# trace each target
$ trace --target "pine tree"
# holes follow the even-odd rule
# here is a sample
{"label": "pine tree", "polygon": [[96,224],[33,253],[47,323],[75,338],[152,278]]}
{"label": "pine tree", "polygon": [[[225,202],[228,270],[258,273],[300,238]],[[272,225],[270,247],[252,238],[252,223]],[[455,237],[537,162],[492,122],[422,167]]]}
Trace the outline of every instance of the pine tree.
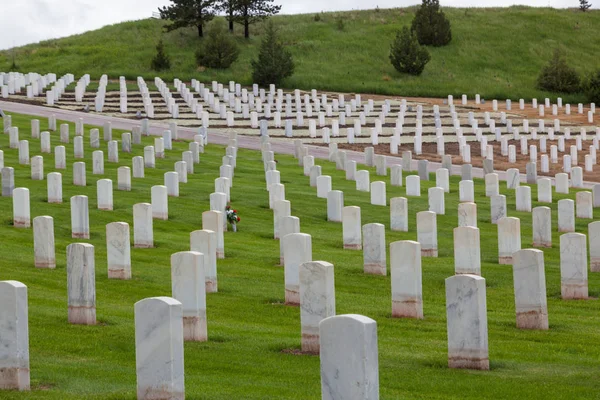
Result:
{"label": "pine tree", "polygon": [[407,26],[397,33],[395,41],[392,43],[389,57],[393,66],[400,72],[415,75],[420,75],[423,71],[426,65],[430,60],[429,52],[423,47],[419,43],[415,33],[410,31]]}
{"label": "pine tree", "polygon": [[278,5],[272,4],[274,0],[236,0],[235,18],[236,22],[244,25],[244,34],[245,38],[249,38],[249,25],[268,17],[277,14],[280,10],[282,6]]}
{"label": "pine tree", "polygon": [[203,37],[203,26],[214,18],[216,11],[215,7],[217,0],[169,0],[174,4],[160,8],[159,11],[162,19],[173,21],[171,24],[166,26],[167,31],[175,30],[184,27],[194,26],[197,27],[199,37]]}
{"label": "pine tree", "polygon": [[411,30],[416,33],[418,40],[421,45],[444,46],[452,40],[450,23],[443,12],[440,9],[439,0],[423,0],[421,5],[417,11],[412,23]]}
{"label": "pine tree", "polygon": [[169,70],[171,65],[170,64],[170,60],[168,56],[164,51],[164,47],[162,39],[160,40],[156,48],[157,52],[151,63],[151,69],[155,71]]}
{"label": "pine tree", "polygon": [[580,10],[584,12],[588,10],[592,5],[589,1],[585,0],[579,0],[580,6],[579,5]]}
{"label": "pine tree", "polygon": [[229,30],[232,34],[234,31],[235,13],[237,6],[237,0],[220,0],[218,4],[218,9],[224,13],[229,25]]}
{"label": "pine tree", "polygon": [[295,67],[292,56],[278,40],[276,30],[271,21],[266,26],[265,36],[261,44],[257,60],[252,60],[253,77],[253,81],[263,86],[271,84],[279,85],[284,79],[293,75]]}
{"label": "pine tree", "polygon": [[218,69],[225,69],[230,67],[233,62],[237,59],[239,52],[235,39],[227,33],[223,20],[215,19],[208,27],[206,37],[196,54],[196,58],[198,65]]}
{"label": "pine tree", "polygon": [[576,70],[569,66],[567,63],[565,55],[559,48],[555,49],[552,57],[548,64],[543,68],[538,79],[537,85],[539,89],[551,92],[558,92],[571,93],[578,92],[581,86],[580,78]]}

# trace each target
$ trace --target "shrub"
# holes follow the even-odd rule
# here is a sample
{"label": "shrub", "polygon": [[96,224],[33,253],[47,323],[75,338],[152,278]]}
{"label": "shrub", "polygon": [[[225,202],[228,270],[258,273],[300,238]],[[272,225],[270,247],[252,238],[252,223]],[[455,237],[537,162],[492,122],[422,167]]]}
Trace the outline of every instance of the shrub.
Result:
{"label": "shrub", "polygon": [[420,75],[423,71],[426,65],[430,60],[429,52],[419,44],[416,34],[408,29],[408,27],[404,27],[401,31],[398,31],[395,40],[392,42],[389,56],[392,64],[397,71],[414,75]]}
{"label": "shrub", "polygon": [[339,31],[344,31],[345,29],[345,23],[343,17],[338,17],[336,21],[336,26]]}
{"label": "shrub", "polygon": [[207,35],[202,44],[196,53],[196,60],[198,65],[218,69],[228,69],[234,61],[238,58],[239,52],[237,45],[234,38],[228,34],[227,28],[224,21],[220,20],[214,20],[208,27]]}
{"label": "shrub", "polygon": [[542,69],[537,81],[537,85],[539,89],[554,92],[573,93],[580,90],[580,80],[579,76],[575,70],[567,64],[565,56],[561,50],[557,48],[554,52],[552,57],[548,64]]}
{"label": "shrub", "polygon": [[600,69],[596,70],[590,77],[586,83],[585,91],[588,99],[590,103],[600,104]]}
{"label": "shrub", "polygon": [[315,13],[314,20],[315,22],[319,22],[321,21],[321,17],[319,13],[317,13],[316,15]]}
{"label": "shrub", "polygon": [[151,69],[155,71],[169,70],[171,65],[169,56],[164,52],[164,46],[161,38],[156,48],[157,53],[152,60],[151,65]]}
{"label": "shrub", "polygon": [[440,9],[439,0],[423,0],[421,5],[418,9],[412,23],[411,30],[416,33],[418,40],[421,45],[431,45],[437,47],[447,45],[452,39],[450,22],[445,15]]}
{"label": "shrub", "polygon": [[295,66],[290,52],[286,50],[284,46],[278,41],[276,29],[270,21],[266,27],[265,36],[262,42],[257,59],[252,61],[253,77],[253,81],[263,86],[271,84],[279,85],[284,79],[293,75]]}

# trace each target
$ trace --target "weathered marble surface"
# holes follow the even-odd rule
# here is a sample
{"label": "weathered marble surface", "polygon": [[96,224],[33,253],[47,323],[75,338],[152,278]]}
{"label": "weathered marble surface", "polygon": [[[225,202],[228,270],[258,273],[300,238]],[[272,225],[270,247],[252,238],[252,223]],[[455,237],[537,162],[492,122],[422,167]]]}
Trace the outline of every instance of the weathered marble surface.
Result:
{"label": "weathered marble surface", "polygon": [[40,151],[43,153],[51,153],[51,145],[50,132],[45,131],[41,133],[40,146]]}
{"label": "weathered marble surface", "polygon": [[13,192],[13,226],[16,228],[28,228],[31,226],[30,207],[30,192],[28,188],[16,188]]}
{"label": "weathered marble surface", "polygon": [[513,254],[521,249],[520,219],[513,217],[506,217],[499,220],[497,225],[498,239],[498,264],[512,264],[512,260]]}
{"label": "weathered marble surface", "polygon": [[392,165],[390,169],[390,185],[393,186],[403,186],[403,170],[401,165]]}
{"label": "weathered marble surface", "polygon": [[129,223],[121,222],[113,222],[106,225],[106,240],[107,252],[108,274],[108,279],[119,279],[126,280],[131,279],[130,231]]}
{"label": "weathered marble surface", "polygon": [[175,163],[174,167],[178,177],[179,183],[187,183],[188,180],[187,175],[187,163],[183,161],[179,161]]}
{"label": "weathered marble surface", "polygon": [[458,227],[462,227],[466,226],[477,227],[477,204],[470,202],[463,203],[458,203]]}
{"label": "weathered marble surface", "polygon": [[356,185],[356,189],[357,191],[368,192],[370,191],[370,178],[369,171],[367,170],[358,170],[360,171],[356,171],[355,177]]}
{"label": "weathered marble surface", "polygon": [[462,202],[474,202],[474,184],[472,180],[463,180],[459,182],[459,201]]}
{"label": "weathered marble surface", "polygon": [[321,174],[321,167],[322,166],[316,165],[310,168],[310,186],[312,187],[316,187],[317,185],[317,178],[322,175]]}
{"label": "weathered marble surface", "polygon": [[74,157],[76,159],[82,159],[84,158],[84,154],[83,137],[79,136],[76,136],[73,141]]}
{"label": "weathered marble surface", "polygon": [[119,161],[118,142],[114,140],[112,140],[108,142],[108,162],[116,163],[120,162]]}
{"label": "weathered marble surface", "polygon": [[421,246],[418,242],[405,240],[406,241],[397,241],[390,244],[390,265],[391,279],[392,301],[392,317],[401,317],[423,319],[422,282],[421,255]]}
{"label": "weathered marble surface", "polygon": [[145,176],[145,171],[144,158],[141,156],[136,156],[132,158],[133,176],[133,178],[144,178]]}
{"label": "weathered marble surface", "polygon": [[590,260],[590,268],[591,272],[600,272],[600,221],[596,221],[589,224],[588,225],[589,250]]}
{"label": "weathered marble surface", "polygon": [[494,195],[490,197],[491,224],[497,224],[500,219],[507,216],[506,197],[505,195]]}
{"label": "weathered marble surface", "polygon": [[106,210],[110,211],[113,210],[113,189],[112,180],[108,179],[101,179],[97,181],[97,198],[98,206],[97,204],[99,210]]}
{"label": "weathered marble surface", "polygon": [[147,298],[135,303],[135,333],[136,353],[137,399],[144,400],[156,400],[160,399],[179,400],[185,400],[184,371],[183,326],[183,306],[179,301],[168,297]]}
{"label": "weathered marble surface", "polygon": [[171,256],[171,268],[172,296],[182,304],[183,312],[183,335],[185,341],[208,341],[207,328],[204,256],[202,253],[194,251],[185,251],[176,253]]}
{"label": "weathered marble surface", "polygon": [[320,261],[313,261],[300,265],[300,309],[302,341],[302,352],[318,354],[320,349],[319,332],[319,323],[324,319],[335,315],[335,296],[334,273],[334,266],[328,262]]}
{"label": "weathered marble surface", "polygon": [[371,182],[370,192],[371,194],[371,204],[378,206],[387,206],[386,183],[382,181]]}
{"label": "weathered marble surface", "polygon": [[131,170],[130,168],[126,166],[122,166],[117,169],[118,180],[118,184],[117,186],[118,190],[123,191],[131,191]]}
{"label": "weathered marble surface", "polygon": [[279,183],[275,183],[270,186],[269,191],[269,205],[270,209],[273,209],[274,205],[276,202],[285,200],[285,186]]}
{"label": "weathered marble surface", "polygon": [[43,180],[44,178],[44,161],[42,156],[35,156],[31,158],[31,179],[34,180]]}
{"label": "weathered marble surface", "polygon": [[408,200],[403,197],[395,197],[390,200],[390,229],[393,231],[399,231],[408,232]]}
{"label": "weathered marble surface", "polygon": [[[215,192],[210,194],[209,198],[209,202],[210,210],[219,211],[226,215],[227,199],[227,195],[224,193]],[[223,230],[227,232],[228,223],[225,217],[223,220]]]}
{"label": "weathered marble surface", "polygon": [[446,301],[448,344],[448,367],[453,368],[459,368],[489,370],[486,294],[485,279],[478,275],[456,275],[446,279]]}
{"label": "weathered marble surface", "polygon": [[344,192],[337,190],[333,190],[328,193],[327,198],[327,220],[330,222],[342,222],[342,210],[344,206]]}
{"label": "weathered marble surface", "polygon": [[559,173],[555,175],[555,189],[556,193],[567,194],[569,193],[569,177],[567,173]]}
{"label": "weathered marble surface", "polygon": [[52,269],[56,268],[55,244],[54,233],[54,227],[53,218],[49,216],[38,216],[33,219],[34,258],[35,266],[37,268],[47,268]]}
{"label": "weathered marble surface", "polygon": [[552,247],[551,210],[549,207],[541,206],[533,208],[532,217],[532,222],[533,244],[534,247]]}
{"label": "weathered marble surface", "polygon": [[172,171],[164,173],[164,185],[167,189],[168,196],[175,197],[179,197],[179,175],[176,171]]}
{"label": "weathered marble surface", "polygon": [[445,215],[445,194],[443,188],[439,187],[428,188],[428,193],[429,211],[435,212],[438,215]]}
{"label": "weathered marble surface", "polygon": [[55,169],[65,169],[67,168],[66,163],[66,151],[65,146],[57,146],[54,148],[55,164]]}
{"label": "weathered marble surface", "polygon": [[588,282],[586,236],[579,233],[567,233],[560,236],[560,260],[561,282],[561,297],[564,299],[588,299]]}
{"label": "weathered marble surface", "polygon": [[420,197],[421,193],[420,184],[420,179],[418,175],[410,175],[406,177],[406,196],[409,196]]}
{"label": "weathered marble surface", "polygon": [[215,232],[217,241],[216,247],[216,251],[217,259],[225,259],[224,244],[223,217],[225,218],[224,214],[218,211],[206,211],[202,213],[202,230],[209,230]]}
{"label": "weathered marble surface", "polygon": [[2,196],[7,197],[12,197],[15,186],[14,179],[14,168],[10,167],[5,167],[1,169],[2,183]]}
{"label": "weathered marble surface", "polygon": [[25,391],[30,389],[29,341],[28,326],[28,302],[27,287],[21,282],[8,280],[0,282],[0,304],[2,308],[0,315],[0,390],[14,390]]}
{"label": "weathered marble surface", "polygon": [[575,204],[573,200],[569,199],[562,199],[558,201],[558,232],[575,232]]}
{"label": "weathered marble surface", "polygon": [[312,239],[310,235],[301,233],[292,233],[282,237],[284,252],[284,270],[285,292],[285,303],[289,305],[300,305],[299,277],[300,265],[312,261]]}
{"label": "weathered marble surface", "polygon": [[507,189],[509,189],[516,190],[520,185],[520,174],[518,169],[516,168],[511,168],[506,171],[507,175],[507,179],[506,181],[507,185]]}
{"label": "weathered marble surface", "polygon": [[376,223],[364,224],[362,228],[363,247],[363,266],[365,274],[383,275],[384,277],[387,273],[386,246],[385,237],[385,226],[382,224]]}
{"label": "weathered marble surface", "polygon": [[348,314],[326,318],[320,324],[319,328],[321,344],[320,351],[322,400],[379,400],[379,377],[377,331],[377,326],[375,321],[365,316]]}
{"label": "weathered marble surface", "polygon": [[291,216],[291,203],[286,200],[279,200],[274,202],[273,207],[273,217],[274,235],[274,239],[280,239],[279,228],[279,221],[281,217],[287,216]]}
{"label": "weathered marble surface", "polygon": [[546,287],[544,265],[544,255],[542,251],[533,249],[524,249],[516,252],[513,256],[513,277],[515,298],[516,320],[517,327],[521,329],[533,329],[548,330],[548,315],[546,293]]}
{"label": "weathered marble surface", "polygon": [[455,274],[464,274],[481,275],[480,232],[478,228],[469,226],[456,227],[453,232],[454,238],[454,252]]}
{"label": "weathered marble surface", "polygon": [[214,293],[218,292],[217,267],[217,237],[216,232],[209,230],[197,230],[190,233],[190,250],[202,253],[204,257],[204,263],[205,289],[206,293]]}
{"label": "weathered marble surface", "polygon": [[440,168],[436,170],[436,187],[439,187],[443,189],[445,193],[449,193],[450,191],[449,173],[448,169],[444,168]]}
{"label": "weathered marble surface", "polygon": [[280,236],[280,265],[284,267],[284,244],[282,239],[289,234],[296,233],[300,233],[300,218],[293,216],[286,216],[280,218],[279,222]]}
{"label": "weathered marble surface", "polygon": [[150,248],[154,247],[153,232],[153,216],[152,205],[148,203],[138,203],[133,206],[134,243],[134,247],[139,248]]}
{"label": "weathered marble surface", "polygon": [[491,197],[497,195],[499,195],[499,181],[498,174],[494,173],[490,173],[492,174],[486,174],[485,177],[485,193],[486,197]]}
{"label": "weathered marble surface", "polygon": [[538,202],[543,203],[552,203],[552,181],[548,178],[540,178],[537,183],[538,187]]}
{"label": "weathered marble surface", "polygon": [[20,140],[19,143],[18,147],[19,149],[18,153],[19,163],[21,165],[29,165],[30,163],[29,146],[29,142],[26,140]]}
{"label": "weathered marble surface", "polygon": [[155,168],[155,151],[154,146],[147,146],[145,147],[144,148],[144,163],[146,168]]}
{"label": "weathered marble surface", "polygon": [[104,155],[103,151],[99,150],[97,150],[92,153],[93,163],[93,174],[96,175],[103,175],[104,173]]}
{"label": "weathered marble surface", "polygon": [[[355,160],[350,160],[346,162],[346,168],[345,173],[346,180],[355,181],[356,181],[357,164]],[[305,167],[306,169],[306,165],[305,163]]]}
{"label": "weathered marble surface", "polygon": [[423,211],[418,213],[417,214],[417,239],[421,246],[421,255],[424,257],[438,257],[437,228],[437,223],[436,214],[431,211]]}
{"label": "weathered marble surface", "polygon": [[96,324],[96,306],[95,273],[94,246],[87,243],[74,243],[67,246],[67,281],[68,303],[68,323],[77,324],[92,325]]}
{"label": "weathered marble surface", "polygon": [[62,203],[62,175],[57,172],[52,172],[47,175],[47,199],[48,203]]}
{"label": "weathered marble surface", "polygon": [[357,250],[362,250],[362,235],[361,212],[360,207],[354,206],[348,206],[343,208],[342,213],[343,245],[344,249]]}
{"label": "weathered marble surface", "polygon": [[323,175],[322,175],[317,178],[317,197],[327,199],[328,192],[329,193],[332,189],[332,185],[331,176]]}
{"label": "weathered marble surface", "polygon": [[73,165],[73,185],[78,186],[86,186],[86,167],[85,162],[75,162]]}
{"label": "weathered marble surface", "polygon": [[592,192],[584,191],[576,193],[576,217],[583,219],[593,219],[593,203]]}
{"label": "weathered marble surface", "polygon": [[523,212],[532,212],[531,192],[531,188],[528,186],[521,186],[516,189],[516,210]]}

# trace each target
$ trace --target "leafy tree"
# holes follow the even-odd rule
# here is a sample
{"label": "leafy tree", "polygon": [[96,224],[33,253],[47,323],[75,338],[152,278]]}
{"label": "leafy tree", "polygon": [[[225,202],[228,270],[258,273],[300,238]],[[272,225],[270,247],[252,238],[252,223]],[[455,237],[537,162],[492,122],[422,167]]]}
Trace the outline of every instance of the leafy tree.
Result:
{"label": "leafy tree", "polygon": [[170,0],[173,4],[169,6],[159,7],[159,11],[162,19],[173,21],[171,24],[166,26],[167,31],[175,30],[184,27],[194,26],[197,27],[199,37],[203,37],[203,26],[215,17],[216,10],[215,8],[217,0]]}
{"label": "leafy tree", "polygon": [[600,68],[592,74],[586,84],[585,90],[588,99],[590,103],[600,104]]}
{"label": "leafy tree", "polygon": [[293,75],[295,68],[291,53],[278,41],[276,29],[270,21],[266,27],[265,36],[261,44],[257,60],[252,60],[253,77],[253,81],[263,86],[271,84],[279,85],[284,79]]}
{"label": "leafy tree", "polygon": [[274,0],[235,0],[236,2],[235,17],[236,21],[244,26],[244,34],[245,38],[249,38],[249,26],[251,24],[269,17],[276,14],[280,11],[281,6],[279,5],[272,4]]}
{"label": "leafy tree", "polygon": [[421,45],[443,46],[449,43],[452,39],[450,22],[445,15],[440,9],[439,0],[422,0],[422,4],[418,9],[412,23],[411,30],[416,33],[418,40]]}
{"label": "leafy tree", "polygon": [[229,25],[229,30],[232,34],[234,31],[235,13],[237,6],[237,0],[220,0],[218,4],[217,8],[224,13]]}
{"label": "leafy tree", "polygon": [[423,71],[426,65],[430,60],[429,52],[419,44],[416,34],[408,29],[408,27],[404,27],[401,31],[398,31],[394,42],[392,42],[389,56],[392,64],[397,71],[414,75],[420,75]]}
{"label": "leafy tree", "polygon": [[568,65],[564,53],[558,48],[556,48],[550,61],[542,70],[538,78],[537,85],[539,89],[554,92],[573,93],[580,90],[580,78],[576,70]]}
{"label": "leafy tree", "polygon": [[225,69],[230,67],[233,62],[238,58],[239,52],[235,39],[227,33],[223,20],[215,20],[208,26],[207,35],[202,45],[196,53],[196,58],[198,65],[219,69]]}
{"label": "leafy tree", "polygon": [[169,70],[171,65],[169,56],[164,52],[164,47],[162,39],[161,39],[156,47],[157,53],[152,60],[151,65],[152,70],[156,71]]}
{"label": "leafy tree", "polygon": [[588,10],[592,5],[589,1],[585,0],[579,0],[580,6],[579,5],[580,10],[584,12]]}

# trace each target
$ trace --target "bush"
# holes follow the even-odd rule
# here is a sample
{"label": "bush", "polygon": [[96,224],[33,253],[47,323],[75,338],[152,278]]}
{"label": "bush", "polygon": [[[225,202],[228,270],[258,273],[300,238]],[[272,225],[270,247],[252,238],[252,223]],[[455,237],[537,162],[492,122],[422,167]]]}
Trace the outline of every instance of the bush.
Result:
{"label": "bush", "polygon": [[572,93],[580,91],[580,79],[577,72],[567,64],[565,56],[561,50],[557,48],[554,52],[552,57],[548,64],[543,68],[537,81],[537,85],[539,89],[553,92]]}
{"label": "bush", "polygon": [[321,17],[319,13],[317,13],[316,15],[315,13],[314,20],[315,22],[319,22],[321,21]]}
{"label": "bush", "polygon": [[343,17],[338,17],[336,21],[336,26],[339,31],[344,31],[345,29],[345,23]]}
{"label": "bush", "polygon": [[277,40],[277,33],[271,21],[266,26],[265,36],[261,44],[257,60],[252,60],[253,78],[254,82],[264,86],[271,84],[279,85],[284,79],[293,75],[295,66],[290,52],[286,50],[284,46]]}
{"label": "bush", "polygon": [[590,103],[600,104],[600,69],[599,69],[591,75],[586,84],[585,90],[588,99]]}
{"label": "bush", "polygon": [[198,65],[218,69],[228,69],[234,61],[238,58],[239,52],[235,39],[228,33],[227,28],[224,21],[220,20],[214,20],[209,26],[205,39],[203,39],[203,43],[196,53],[196,60]]}
{"label": "bush", "polygon": [[164,51],[164,46],[161,38],[156,48],[157,52],[156,56],[152,60],[151,65],[151,69],[155,71],[169,70],[171,66],[169,57]]}
{"label": "bush", "polygon": [[422,45],[431,45],[437,47],[447,45],[452,39],[450,22],[445,15],[440,9],[439,0],[423,0],[421,5],[418,9],[412,23],[411,30],[417,34],[418,42]]}
{"label": "bush", "polygon": [[420,75],[423,71],[426,65],[430,60],[429,52],[419,44],[416,34],[408,29],[408,27],[404,27],[401,31],[398,31],[395,40],[392,42],[389,56],[392,64],[397,71],[414,75]]}

